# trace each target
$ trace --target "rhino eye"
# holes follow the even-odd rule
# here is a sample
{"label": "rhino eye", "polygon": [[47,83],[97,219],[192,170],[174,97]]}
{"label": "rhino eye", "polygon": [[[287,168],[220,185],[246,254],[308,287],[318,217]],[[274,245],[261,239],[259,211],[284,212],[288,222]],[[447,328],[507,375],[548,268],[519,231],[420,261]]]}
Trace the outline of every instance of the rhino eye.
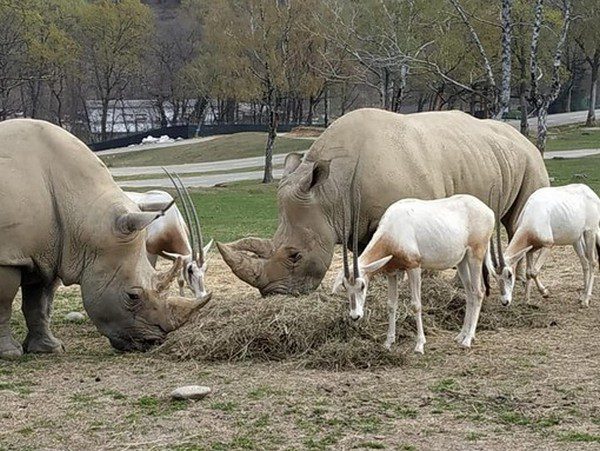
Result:
{"label": "rhino eye", "polygon": [[302,259],[302,256],[300,252],[296,251],[297,252],[292,252],[288,257],[291,262],[295,263]]}
{"label": "rhino eye", "polygon": [[139,301],[141,300],[141,296],[137,293],[127,293],[127,295],[130,301],[135,301],[133,302]]}

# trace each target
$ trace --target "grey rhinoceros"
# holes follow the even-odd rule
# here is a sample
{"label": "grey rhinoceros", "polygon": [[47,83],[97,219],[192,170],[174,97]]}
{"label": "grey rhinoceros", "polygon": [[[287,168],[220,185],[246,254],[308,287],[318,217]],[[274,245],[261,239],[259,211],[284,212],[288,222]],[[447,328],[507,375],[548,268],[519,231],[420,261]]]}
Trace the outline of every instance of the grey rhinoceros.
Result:
{"label": "grey rhinoceros", "polygon": [[[494,199],[490,206],[501,218],[509,234],[513,233],[516,220],[530,194],[550,184],[541,154],[524,136],[507,124],[491,120],[480,120],[460,111],[430,112],[405,115],[374,109],[358,109],[339,118],[313,144],[302,160],[294,156],[286,159],[285,175],[278,188],[279,225],[273,239],[246,238],[229,244],[217,243],[223,258],[239,278],[260,290],[263,295],[274,293],[301,293],[316,289],[331,263],[334,245],[342,243],[344,210],[349,204],[349,184],[356,167],[356,181],[361,200],[360,207],[359,250],[368,243],[387,207],[397,200],[405,198],[436,199],[458,194],[470,194],[489,204],[491,193]],[[352,243],[350,235],[346,241]]]}
{"label": "grey rhinoceros", "polygon": [[92,321],[103,335],[107,336],[114,347],[121,350],[143,350],[163,340],[168,332],[180,326],[204,302],[177,297],[165,298],[164,290],[180,269],[181,261],[177,260],[170,270],[160,273],[153,269],[147,257],[144,229],[165,211],[142,212],[115,183],[105,165],[78,139],[63,129],[43,121],[23,119],[0,122],[0,357],[15,357],[21,355],[23,348],[12,337],[9,324],[13,300],[20,286],[22,291],[22,307],[28,330],[23,347],[30,352],[60,352],[63,346],[49,330],[49,318],[56,284],[59,279],[66,285],[80,284],[84,307]]}

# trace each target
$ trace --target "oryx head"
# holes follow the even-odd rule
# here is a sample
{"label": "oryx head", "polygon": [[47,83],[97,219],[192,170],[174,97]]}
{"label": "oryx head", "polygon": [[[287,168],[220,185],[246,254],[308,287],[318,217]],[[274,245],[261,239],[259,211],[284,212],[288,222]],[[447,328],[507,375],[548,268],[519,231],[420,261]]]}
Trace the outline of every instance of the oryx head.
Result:
{"label": "oryx head", "polygon": [[496,214],[496,241],[498,250],[496,251],[493,237],[490,241],[490,252],[493,268],[492,274],[498,284],[500,291],[502,305],[507,306],[512,302],[512,294],[514,289],[516,276],[516,265],[531,248],[529,247],[520,251],[513,256],[508,257],[504,255],[502,248],[500,224],[500,215],[501,208],[499,199]]}
{"label": "oryx head", "polygon": [[352,179],[350,186],[350,224],[352,232],[352,239],[353,265],[352,272],[350,271],[347,245],[348,238],[346,225],[347,221],[346,208],[343,208],[343,219],[342,223],[343,243],[343,270],[339,272],[334,283],[332,292],[335,294],[340,294],[345,293],[349,302],[349,312],[351,319],[358,320],[362,318],[364,314],[364,308],[369,281],[368,274],[376,271],[386,264],[391,258],[391,256],[381,259],[361,267],[358,260],[358,238],[360,207],[360,196],[355,188],[355,183],[356,167]]}
{"label": "oryx head", "polygon": [[189,192],[177,174],[172,174],[164,168],[163,169],[173,184],[183,205],[183,217],[186,224],[188,239],[191,251],[191,255],[186,255],[168,254],[174,257],[180,257],[183,261],[182,276],[186,283],[194,293],[197,299],[205,300],[210,299],[212,293],[208,292],[205,283],[205,276],[207,269],[207,259],[208,253],[214,241],[212,240],[204,246],[200,223],[196,209],[191,199]]}

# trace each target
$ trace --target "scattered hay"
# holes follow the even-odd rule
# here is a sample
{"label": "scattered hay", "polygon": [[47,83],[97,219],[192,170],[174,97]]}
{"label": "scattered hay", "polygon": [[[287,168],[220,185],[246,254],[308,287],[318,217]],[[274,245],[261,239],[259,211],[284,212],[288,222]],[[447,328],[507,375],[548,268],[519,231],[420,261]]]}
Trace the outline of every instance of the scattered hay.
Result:
{"label": "scattered hay", "polygon": [[[309,295],[294,297],[280,295],[264,298],[252,294],[240,299],[215,298],[195,319],[182,328],[172,333],[159,351],[169,353],[180,359],[195,359],[207,361],[238,361],[245,360],[278,361],[295,358],[305,367],[337,369],[403,365],[404,359],[397,346],[390,352],[383,347],[387,330],[387,284],[382,280],[376,280],[369,291],[365,318],[357,323],[349,319],[346,299],[327,295],[322,290]],[[444,278],[424,278],[422,286],[423,312],[426,334],[438,329],[459,332],[464,317],[465,299],[463,291]],[[479,330],[492,330],[501,327],[541,327],[547,325],[547,311],[542,308],[518,303],[507,309],[501,306],[496,297],[491,297],[484,305],[478,326]],[[398,312],[397,341],[415,338],[415,321],[410,309],[410,291],[404,282],[399,289],[400,300]]]}

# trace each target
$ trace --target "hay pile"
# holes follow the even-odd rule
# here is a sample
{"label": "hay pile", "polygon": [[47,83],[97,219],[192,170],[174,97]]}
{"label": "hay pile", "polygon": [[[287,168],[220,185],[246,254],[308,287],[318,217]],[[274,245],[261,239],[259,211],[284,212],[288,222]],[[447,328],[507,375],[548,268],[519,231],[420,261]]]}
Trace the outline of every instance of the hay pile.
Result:
{"label": "hay pile", "polygon": [[[208,361],[239,361],[243,360],[278,361],[295,358],[301,366],[337,369],[400,365],[406,360],[395,345],[390,352],[383,347],[387,329],[387,285],[384,280],[377,280],[370,288],[365,316],[362,321],[354,322],[349,319],[347,301],[337,296],[331,296],[321,291],[300,297],[278,296],[261,298],[256,294],[248,295],[244,298],[228,299],[216,297],[195,319],[182,328],[172,333],[159,351],[169,353],[180,359],[194,359]],[[424,278],[422,286],[423,312],[426,334],[432,334],[436,329],[459,331],[463,321],[465,305],[464,293],[445,278]],[[494,296],[485,303],[477,330],[494,329],[500,327],[541,327],[548,323],[544,309],[519,303],[508,309],[502,308]],[[411,348],[415,335],[415,322],[410,309],[410,291],[404,282],[399,291],[400,299],[398,312],[397,341],[411,340]]]}

